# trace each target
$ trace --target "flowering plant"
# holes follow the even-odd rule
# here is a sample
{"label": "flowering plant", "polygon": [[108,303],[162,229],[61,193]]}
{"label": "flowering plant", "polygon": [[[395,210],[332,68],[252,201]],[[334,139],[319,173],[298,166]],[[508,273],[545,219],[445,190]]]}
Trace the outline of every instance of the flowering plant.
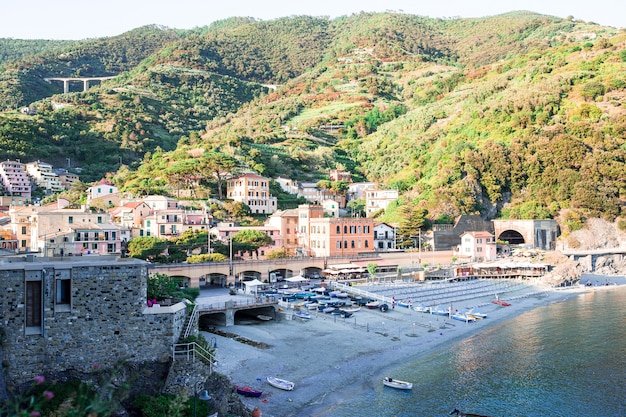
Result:
{"label": "flowering plant", "polygon": [[[13,401],[6,404],[0,409],[0,416],[33,417],[38,417],[42,416],[42,411],[44,404],[54,398],[54,392],[47,390],[34,389],[32,386],[25,394],[14,398]],[[44,376],[36,376],[34,379],[35,386],[44,384],[45,380]]]}

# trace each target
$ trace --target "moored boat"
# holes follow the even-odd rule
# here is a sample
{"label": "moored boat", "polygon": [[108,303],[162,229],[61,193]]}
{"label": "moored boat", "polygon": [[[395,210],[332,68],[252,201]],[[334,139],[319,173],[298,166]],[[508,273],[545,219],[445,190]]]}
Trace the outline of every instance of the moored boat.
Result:
{"label": "moored boat", "polygon": [[262,391],[253,389],[249,387],[247,387],[235,386],[238,394],[243,395],[249,397],[259,397],[262,395]]}
{"label": "moored boat", "polygon": [[426,306],[422,303],[421,303],[414,307],[413,308],[416,312],[429,313],[431,312],[431,307]]}
{"label": "moored boat", "polygon": [[375,309],[379,308],[380,304],[378,301],[371,301],[366,304],[365,303],[366,308],[371,309]]}
{"label": "moored boat", "polygon": [[257,319],[264,321],[268,321],[274,319],[270,316],[264,315],[256,315]]}
{"label": "moored boat", "polygon": [[412,389],[413,385],[412,383],[404,381],[393,379],[389,377],[385,377],[383,380],[383,384],[386,386],[393,388],[404,390],[408,390]]}
{"label": "moored boat", "polygon": [[452,313],[451,318],[459,321],[463,321],[467,323],[474,322],[477,320],[464,312],[457,312],[453,314]]}
{"label": "moored boat", "polygon": [[266,379],[269,384],[275,387],[280,389],[289,391],[294,389],[295,385],[293,382],[278,378],[272,377],[267,377]]}
{"label": "moored boat", "polygon": [[294,313],[295,316],[307,320],[312,318],[312,316],[310,313],[302,311],[298,311]]}
{"label": "moored boat", "polygon": [[450,309],[444,309],[444,308],[440,306],[437,306],[433,309],[431,309],[430,313],[435,315],[448,316],[450,315]]}

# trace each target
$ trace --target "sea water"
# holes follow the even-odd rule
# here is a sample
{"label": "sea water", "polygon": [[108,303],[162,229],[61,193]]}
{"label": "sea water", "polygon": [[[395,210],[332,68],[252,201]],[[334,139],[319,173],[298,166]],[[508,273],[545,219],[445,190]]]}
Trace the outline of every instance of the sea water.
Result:
{"label": "sea water", "polygon": [[422,357],[387,373],[399,379],[413,382],[413,391],[400,391],[378,384],[357,392],[347,388],[346,397],[353,396],[350,400],[329,406],[326,412],[315,415],[340,417],[365,416],[448,416],[455,407],[464,412],[492,416],[549,416],[626,417],[626,284],[615,288],[603,288],[580,294],[573,294],[569,299],[534,309],[505,322],[494,326],[428,356]]}

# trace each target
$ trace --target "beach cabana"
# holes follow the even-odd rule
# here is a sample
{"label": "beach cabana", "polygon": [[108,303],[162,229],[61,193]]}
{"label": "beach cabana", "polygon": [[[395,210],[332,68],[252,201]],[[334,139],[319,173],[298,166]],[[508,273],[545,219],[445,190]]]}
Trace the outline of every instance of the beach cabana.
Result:
{"label": "beach cabana", "polygon": [[265,284],[257,279],[255,279],[250,281],[245,281],[243,282],[246,287],[246,293],[251,293],[253,288],[254,290],[255,295],[257,294],[258,286],[263,285]]}
{"label": "beach cabana", "polygon": [[291,277],[285,279],[286,281],[294,283],[298,283],[300,282],[307,281],[307,279],[300,275],[295,276]]}

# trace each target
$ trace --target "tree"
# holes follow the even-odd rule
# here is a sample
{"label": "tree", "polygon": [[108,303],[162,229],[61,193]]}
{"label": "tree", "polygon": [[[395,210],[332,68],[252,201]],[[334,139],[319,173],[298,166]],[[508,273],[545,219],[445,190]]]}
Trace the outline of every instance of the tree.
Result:
{"label": "tree", "polygon": [[365,213],[366,203],[364,198],[360,198],[358,199],[351,200],[347,203],[347,207],[351,210],[352,217],[366,217],[366,211]]}
{"label": "tree", "polygon": [[206,176],[214,177],[217,183],[218,199],[223,199],[223,183],[226,176],[233,174],[237,165],[237,161],[230,156],[220,152],[210,151],[202,154],[199,166],[202,173]]}
{"label": "tree", "polygon": [[279,249],[273,250],[267,253],[266,258],[267,259],[281,259],[289,257],[285,248],[281,248]]}
{"label": "tree", "polygon": [[168,245],[167,239],[165,239],[154,237],[136,237],[129,241],[128,248],[129,256],[132,257],[147,260],[154,260],[166,250]]}
{"label": "tree", "polygon": [[258,259],[258,249],[261,247],[270,245],[274,243],[273,239],[265,233],[261,231],[252,229],[245,229],[236,233],[233,237],[233,244],[237,243],[237,244],[241,245],[239,250],[246,251],[252,255],[253,252],[256,253]]}
{"label": "tree", "polygon": [[418,239],[419,234],[426,221],[426,217],[429,212],[421,207],[417,207],[411,204],[406,204],[400,207],[400,213],[401,219],[398,231],[398,237],[397,246],[402,248],[415,247],[416,239]]}

